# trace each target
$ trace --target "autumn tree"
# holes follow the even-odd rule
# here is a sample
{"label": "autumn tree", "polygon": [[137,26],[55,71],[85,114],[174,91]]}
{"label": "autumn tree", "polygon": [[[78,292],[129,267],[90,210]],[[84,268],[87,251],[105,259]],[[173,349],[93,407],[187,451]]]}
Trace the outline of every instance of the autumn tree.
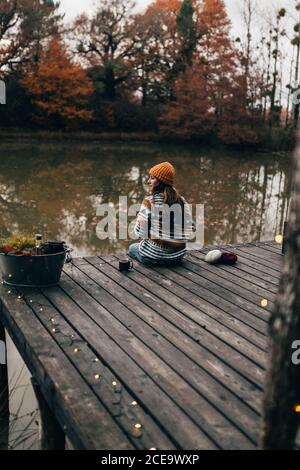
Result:
{"label": "autumn tree", "polygon": [[193,4],[192,0],[183,0],[182,5],[179,12],[177,16],[177,25],[178,29],[181,39],[181,46],[180,51],[182,56],[183,68],[187,65],[192,66],[193,55],[196,49],[197,43],[198,38],[197,29],[194,17],[194,11]]}
{"label": "autumn tree", "polygon": [[179,77],[176,83],[174,91],[176,96],[176,100],[170,102],[166,111],[161,118],[161,124],[160,129],[165,135],[174,136],[184,139],[196,139],[200,137],[206,136],[212,131],[214,123],[213,115],[211,112],[212,103],[204,64],[198,64],[192,67],[188,67]]}
{"label": "autumn tree", "polygon": [[123,84],[131,77],[131,70],[129,58],[134,54],[135,37],[134,32],[134,23],[132,14],[135,3],[130,0],[100,0],[99,4],[95,13],[90,18],[86,15],[82,15],[77,18],[74,24],[74,39],[77,43],[77,52],[89,67],[91,76],[96,84],[101,87],[102,95],[105,99],[113,101],[120,95]]}
{"label": "autumn tree", "polygon": [[230,33],[231,23],[227,14],[223,0],[205,0],[201,14],[201,19],[203,27],[203,33],[199,42],[199,47],[201,58],[209,67],[207,78],[212,96],[214,111],[216,118],[220,117],[222,113],[223,100],[230,91],[232,87],[232,83],[234,79],[234,75],[236,68],[237,55],[230,37]]}
{"label": "autumn tree", "polygon": [[267,121],[267,117],[268,107],[270,105],[271,87],[272,86],[271,81],[272,53],[272,39],[273,31],[270,25],[265,23],[262,28],[258,42],[257,51],[257,72],[256,89],[259,90],[259,96],[258,96],[260,111],[260,118],[263,125]]}
{"label": "autumn tree", "polygon": [[133,69],[132,79],[134,82],[132,88],[141,94],[143,107],[147,106],[150,100],[160,102],[164,100],[167,68],[162,56],[163,45],[166,39],[166,32],[163,27],[163,22],[161,16],[154,13],[148,13],[136,15],[135,22],[136,26],[135,31],[136,42],[135,49],[136,53],[133,57],[132,64],[132,71]]}
{"label": "autumn tree", "polygon": [[257,106],[261,105],[263,89],[261,71],[258,65],[258,54],[259,46],[256,46],[254,38],[253,30],[258,19],[257,3],[256,0],[243,0],[243,6],[242,15],[244,30],[243,38],[236,38],[236,45],[240,47],[240,63],[242,71],[241,76],[243,79],[242,83],[244,87],[244,106],[253,112]]}
{"label": "autumn tree", "polygon": [[182,0],[154,0],[149,6],[146,11],[146,14],[152,14],[154,13],[161,16],[163,19],[164,25],[164,29],[168,29],[169,37],[173,45],[176,43],[176,38],[178,38],[178,34],[177,21],[178,15],[182,7]]}
{"label": "autumn tree", "polygon": [[[155,0],[148,8],[144,15],[145,17],[150,18],[159,25],[160,33],[160,38],[157,42],[158,51],[159,55],[157,57],[158,61],[156,65],[158,75],[154,77],[155,89],[158,98],[162,103],[170,99],[174,99],[174,86],[180,72],[184,69],[183,62],[183,56],[184,50],[183,43],[183,39],[188,37],[183,35],[186,28],[186,36],[188,33],[184,18],[182,18],[182,33],[180,33],[178,26],[178,19],[182,6],[182,0]],[[148,59],[152,60],[150,54]]]}
{"label": "autumn tree", "polygon": [[275,123],[276,117],[280,111],[279,101],[276,101],[276,96],[279,79],[279,60],[281,56],[280,45],[280,38],[286,33],[281,25],[282,21],[286,14],[286,10],[282,7],[277,13],[276,18],[276,22],[273,28],[274,34],[272,39],[274,46],[273,51],[272,49],[273,65],[272,82],[270,98],[270,108],[269,123],[270,127]]}
{"label": "autumn tree", "polygon": [[[238,123],[246,109],[241,104],[242,85],[240,74],[238,70],[238,55],[230,37],[230,21],[227,15],[223,0],[205,0],[200,15],[202,30],[198,43],[193,65],[178,78],[176,85],[176,102],[170,103],[166,112],[162,117],[162,128],[165,132],[178,133],[182,136],[200,136],[208,132],[213,132],[224,140],[239,140],[238,133],[241,137],[241,131]],[[252,136],[246,136],[249,140]]]}
{"label": "autumn tree", "polygon": [[135,15],[135,33],[136,43],[134,49],[135,52],[132,58],[133,76],[138,91],[142,93],[142,103],[144,106],[150,101],[158,103],[162,103],[169,99],[172,94],[172,86],[174,85],[178,52],[180,48],[178,30],[176,22],[177,17],[181,4],[181,0],[174,0],[170,1],[162,0],[156,0],[148,7],[144,13]]}
{"label": "autumn tree", "polygon": [[256,5],[253,0],[244,0],[243,11],[243,19],[246,30],[246,36],[244,46],[244,59],[245,76],[247,81],[249,76],[252,61],[253,57],[253,46],[252,48],[253,40],[253,35],[252,31],[254,24],[255,17]]}
{"label": "autumn tree", "polygon": [[6,75],[12,70],[17,69],[22,63],[32,61],[38,61],[44,40],[48,38],[53,34],[57,33],[61,25],[62,17],[58,12],[59,3],[49,0],[0,0],[0,77]]}
{"label": "autumn tree", "polygon": [[58,37],[54,37],[49,43],[47,48],[42,51],[40,60],[36,67],[27,69],[26,73],[21,82],[22,85],[31,97],[35,110],[35,117],[38,122],[43,123],[49,122],[58,127],[72,127],[78,121],[89,121],[92,117],[91,112],[86,109],[87,100],[93,90],[92,85],[85,72],[80,65],[73,62],[70,54],[67,50],[65,45]]}

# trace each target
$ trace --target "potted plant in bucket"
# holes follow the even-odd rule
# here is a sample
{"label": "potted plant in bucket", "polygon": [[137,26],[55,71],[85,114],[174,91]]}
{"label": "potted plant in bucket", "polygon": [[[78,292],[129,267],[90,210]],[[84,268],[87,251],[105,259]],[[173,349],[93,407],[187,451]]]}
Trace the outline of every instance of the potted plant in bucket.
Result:
{"label": "potted plant in bucket", "polygon": [[25,235],[17,235],[6,239],[0,240],[0,269],[4,283],[11,286],[22,287],[48,287],[57,285],[60,279],[62,270],[65,262],[70,260],[70,248],[63,242],[50,242],[42,243],[42,237],[40,234],[33,237]]}

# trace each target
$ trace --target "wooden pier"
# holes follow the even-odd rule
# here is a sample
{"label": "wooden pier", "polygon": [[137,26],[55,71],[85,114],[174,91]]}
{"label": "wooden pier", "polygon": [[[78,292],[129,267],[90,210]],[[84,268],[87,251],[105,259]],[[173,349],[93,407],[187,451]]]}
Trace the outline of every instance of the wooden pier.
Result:
{"label": "wooden pier", "polygon": [[73,264],[66,265],[59,287],[47,289],[11,289],[2,285],[0,289],[0,320],[10,335],[33,376],[35,387],[42,411],[44,448],[63,448],[65,434],[76,449],[255,449],[258,441],[265,371],[267,363],[267,330],[269,317],[275,301],[282,265],[281,247],[272,242],[225,246],[220,249],[235,251],[239,258],[237,266],[212,266],[204,262],[205,253],[209,248],[188,254],[182,266],[170,268],[149,268],[134,262],[133,272],[119,273],[117,256],[74,259]]}

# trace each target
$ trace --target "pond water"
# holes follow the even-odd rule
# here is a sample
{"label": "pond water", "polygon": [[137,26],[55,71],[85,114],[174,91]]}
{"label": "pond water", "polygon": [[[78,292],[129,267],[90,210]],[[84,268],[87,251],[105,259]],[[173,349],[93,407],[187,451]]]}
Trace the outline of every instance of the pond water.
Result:
{"label": "pond water", "polygon": [[207,150],[195,147],[191,148],[153,145],[131,145],[113,144],[85,145],[79,143],[65,145],[45,144],[25,145],[0,144],[0,234],[5,235],[14,232],[42,233],[47,239],[62,239],[75,249],[76,255],[109,254],[125,250],[130,242],[125,240],[100,240],[97,236],[97,226],[101,219],[95,214],[99,205],[105,202],[118,209],[119,196],[128,196],[128,205],[140,203],[147,190],[146,180],[148,168],[161,161],[171,161],[177,169],[176,185],[181,194],[192,204],[205,204],[205,244],[220,244],[271,239],[280,232],[286,215],[289,196],[290,170],[290,157],[225,150]]}
{"label": "pond water", "polygon": [[[148,168],[162,161],[171,161],[177,169],[176,188],[191,204],[205,204],[205,245],[270,240],[282,231],[283,223],[286,219],[290,192],[291,162],[290,156],[193,147],[143,144],[39,144],[25,144],[1,143],[0,148],[0,233],[3,237],[14,232],[41,233],[48,239],[63,240],[74,248],[75,255],[111,254],[126,251],[130,240],[100,240],[97,236],[97,226],[100,220],[96,213],[97,208],[102,202],[117,207],[120,196],[128,196],[128,206],[141,202],[147,190],[146,180]],[[24,417],[13,424],[12,442],[16,448],[36,447],[37,423],[30,414],[37,408],[30,384],[30,376],[10,340],[8,344],[9,365],[12,393],[11,408],[14,413]],[[23,440],[19,430],[28,426],[28,439]]]}

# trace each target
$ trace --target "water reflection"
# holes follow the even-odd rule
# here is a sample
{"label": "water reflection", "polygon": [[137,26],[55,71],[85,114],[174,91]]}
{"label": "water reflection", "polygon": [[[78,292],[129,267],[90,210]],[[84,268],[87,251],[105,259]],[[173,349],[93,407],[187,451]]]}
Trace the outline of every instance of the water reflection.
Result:
{"label": "water reflection", "polygon": [[[148,168],[161,161],[170,160],[177,168],[177,187],[190,203],[205,203],[205,244],[243,242],[272,239],[280,232],[286,217],[290,183],[290,158],[271,155],[238,153],[227,151],[151,145],[100,145],[0,144],[0,233],[6,235],[18,231],[35,233],[40,232],[52,239],[62,239],[75,248],[78,255],[107,254],[125,250],[130,242],[123,241],[100,241],[95,234],[99,219],[96,215],[97,206],[105,201],[117,206],[120,195],[128,196],[128,204],[140,203],[146,191],[145,181]],[[28,396],[20,409],[20,398],[15,396],[11,404],[12,410],[18,410],[22,416],[36,409],[36,403],[31,388]],[[22,363],[13,346],[9,342],[9,367],[11,374],[15,374],[18,366],[22,368]],[[27,370],[22,387],[29,384],[30,375]]]}
{"label": "water reflection", "polygon": [[52,239],[62,239],[75,248],[77,255],[106,254],[122,251],[128,247],[129,241],[102,241],[97,238],[96,229],[99,219],[96,215],[96,208],[101,203],[110,203],[117,208],[120,195],[128,196],[128,204],[140,203],[145,193],[147,172],[150,167],[161,161],[171,160],[177,170],[177,188],[193,204],[201,203],[205,205],[205,244],[244,242],[271,239],[281,231],[286,215],[289,196],[290,178],[290,157],[261,154],[238,153],[230,151],[153,145],[92,144],[88,145],[70,144],[66,145],[52,144],[0,144],[0,231],[3,236],[14,231],[39,232]]}

